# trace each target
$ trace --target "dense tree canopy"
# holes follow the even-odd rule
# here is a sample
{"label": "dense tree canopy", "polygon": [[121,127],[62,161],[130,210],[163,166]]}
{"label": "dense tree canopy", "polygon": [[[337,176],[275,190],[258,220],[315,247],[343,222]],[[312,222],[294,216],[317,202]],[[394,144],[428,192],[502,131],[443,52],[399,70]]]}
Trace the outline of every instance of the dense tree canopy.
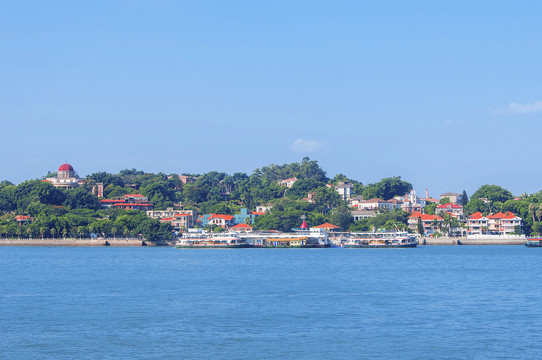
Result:
{"label": "dense tree canopy", "polygon": [[400,176],[399,177],[395,177],[385,178],[379,182],[372,184],[367,185],[363,190],[363,198],[366,199],[379,198],[385,200],[391,199],[395,196],[404,195],[412,190],[412,184],[402,180]]}

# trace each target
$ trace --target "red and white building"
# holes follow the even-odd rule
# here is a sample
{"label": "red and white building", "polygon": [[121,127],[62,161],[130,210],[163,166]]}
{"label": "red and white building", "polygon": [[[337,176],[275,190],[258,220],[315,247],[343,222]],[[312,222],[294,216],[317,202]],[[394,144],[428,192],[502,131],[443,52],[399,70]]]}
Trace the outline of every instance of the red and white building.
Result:
{"label": "red and white building", "polygon": [[522,219],[511,212],[504,213],[500,212],[492,215],[484,216],[480,211],[468,217],[469,233],[471,235],[509,235],[515,232],[517,226],[522,227]]}
{"label": "red and white building", "polygon": [[253,227],[250,225],[244,223],[240,223],[230,228],[230,230],[241,232],[251,232],[253,231]]}
{"label": "red and white building", "polygon": [[209,226],[217,225],[227,229],[233,226],[234,226],[234,216],[232,215],[215,214],[211,214],[211,216],[209,217],[207,222]]}
{"label": "red and white building", "polygon": [[447,203],[447,204],[438,205],[435,210],[435,214],[445,215],[443,214],[448,213],[453,216],[460,221],[463,221],[464,217],[464,214],[463,207],[464,206],[451,203]]}
{"label": "red and white building", "polygon": [[433,233],[442,227],[443,223],[443,218],[436,215],[422,214],[420,211],[409,216],[408,221],[409,228],[413,230],[417,230],[418,219],[421,218],[422,224],[424,228],[424,232],[427,234]]}
{"label": "red and white building", "polygon": [[58,169],[56,177],[46,178],[45,181],[50,183],[57,187],[68,189],[76,188],[82,185],[86,180],[79,178],[73,167],[69,164],[66,163],[61,165]]}
{"label": "red and white building", "polygon": [[127,194],[115,199],[104,199],[100,200],[102,207],[109,208],[121,209],[126,210],[137,210],[148,211],[153,210],[154,206],[152,203],[148,202],[148,198],[143,195],[139,194]]}
{"label": "red and white building", "polygon": [[395,208],[395,204],[396,203],[376,198],[375,198],[368,200],[359,202],[357,208],[360,210],[378,210],[376,209],[385,210],[392,210]]}

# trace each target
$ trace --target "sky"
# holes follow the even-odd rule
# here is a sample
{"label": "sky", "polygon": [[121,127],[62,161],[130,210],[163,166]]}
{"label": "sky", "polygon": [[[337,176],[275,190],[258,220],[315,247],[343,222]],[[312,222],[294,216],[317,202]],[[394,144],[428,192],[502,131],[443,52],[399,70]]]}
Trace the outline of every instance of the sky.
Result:
{"label": "sky", "polygon": [[432,197],[447,191],[472,193],[483,184],[497,184],[517,194],[542,190],[541,138],[542,124],[542,2],[536,1],[320,1],[316,0],[230,1],[0,1],[0,178],[16,183],[41,177],[68,161],[83,176],[100,171],[116,173],[125,168],[164,173],[251,172],[258,167],[301,161],[305,155],[318,162],[330,178],[339,173],[366,184],[397,175],[411,183],[420,195],[427,189]]}

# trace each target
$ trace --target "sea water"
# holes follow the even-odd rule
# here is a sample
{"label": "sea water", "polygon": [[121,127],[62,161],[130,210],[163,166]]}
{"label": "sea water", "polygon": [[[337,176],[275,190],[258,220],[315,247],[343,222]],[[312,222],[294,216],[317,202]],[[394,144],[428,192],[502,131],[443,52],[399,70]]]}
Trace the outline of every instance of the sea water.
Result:
{"label": "sea water", "polygon": [[533,359],[542,357],[542,342],[539,335],[542,322],[542,249],[519,246],[426,246],[413,249],[213,249],[0,247],[0,359],[433,359]]}

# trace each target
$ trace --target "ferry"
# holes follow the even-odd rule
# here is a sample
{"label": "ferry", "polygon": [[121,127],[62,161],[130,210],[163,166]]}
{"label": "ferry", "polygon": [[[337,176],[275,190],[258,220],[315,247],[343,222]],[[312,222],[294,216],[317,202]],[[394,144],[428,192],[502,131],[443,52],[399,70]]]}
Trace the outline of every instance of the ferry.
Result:
{"label": "ferry", "polygon": [[179,239],[176,244],[176,248],[180,249],[181,248],[244,248],[249,247],[245,239],[241,239],[237,237],[201,237],[199,238],[185,238]]}
{"label": "ferry", "polygon": [[285,238],[269,238],[265,239],[260,247],[269,248],[304,248],[325,247],[315,243],[311,242],[308,237],[289,237]]}
{"label": "ferry", "polygon": [[351,233],[350,237],[341,245],[345,248],[412,248],[417,246],[418,244],[416,237],[404,231],[396,231],[390,232],[382,231],[374,232],[363,232]]}
{"label": "ferry", "polygon": [[530,247],[542,247],[542,238],[528,238],[526,244],[525,242],[525,246]]}

